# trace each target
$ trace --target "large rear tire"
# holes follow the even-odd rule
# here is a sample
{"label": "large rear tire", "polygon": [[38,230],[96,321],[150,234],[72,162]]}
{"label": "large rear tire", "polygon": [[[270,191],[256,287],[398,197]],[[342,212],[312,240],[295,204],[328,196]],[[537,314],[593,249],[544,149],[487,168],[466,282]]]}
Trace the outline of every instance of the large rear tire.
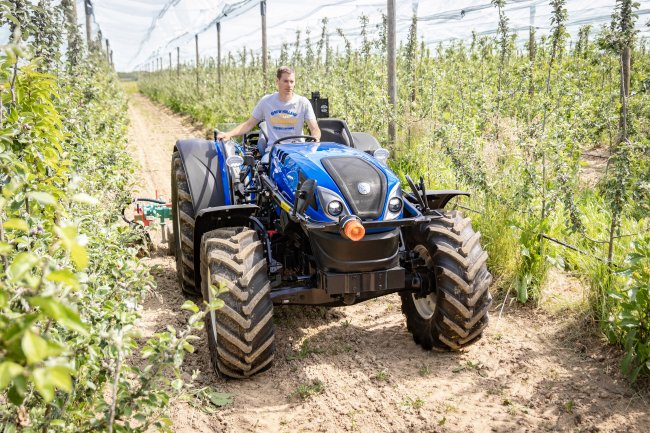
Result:
{"label": "large rear tire", "polygon": [[195,214],[186,173],[179,152],[177,151],[173,153],[171,170],[172,186],[172,210],[173,232],[173,243],[176,262],[177,275],[180,287],[185,294],[198,295],[201,293],[195,286],[194,253],[194,234]]}
{"label": "large rear tire", "polygon": [[480,245],[480,233],[473,231],[470,218],[463,218],[460,213],[453,211],[444,213],[443,218],[435,219],[411,232],[404,232],[407,248],[416,252],[420,258],[421,267],[416,270],[427,274],[432,285],[435,280],[434,290],[425,296],[419,296],[414,292],[401,292],[402,310],[407,319],[407,328],[411,332],[416,343],[427,349],[458,350],[478,340],[488,323],[488,312],[492,299],[489,289],[492,278],[486,266],[487,254]]}
{"label": "large rear tire", "polygon": [[255,231],[244,227],[217,229],[204,234],[201,243],[201,279],[203,297],[208,303],[213,300],[212,292],[209,288],[210,283],[217,287],[224,285],[227,290],[219,295],[226,305],[221,308],[208,314],[205,321],[209,349],[215,370],[226,376],[236,378],[248,378],[271,367],[275,351],[274,338],[273,306],[270,296],[270,284],[267,273],[267,265],[262,246]]}

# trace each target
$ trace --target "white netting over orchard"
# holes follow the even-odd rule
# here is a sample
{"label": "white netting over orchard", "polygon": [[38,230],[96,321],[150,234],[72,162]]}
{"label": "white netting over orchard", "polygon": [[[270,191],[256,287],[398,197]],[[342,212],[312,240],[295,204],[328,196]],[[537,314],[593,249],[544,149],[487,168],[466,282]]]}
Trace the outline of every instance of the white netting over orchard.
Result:
{"label": "white netting over orchard", "polygon": [[[201,58],[217,55],[217,36],[216,23],[220,21],[222,54],[239,50],[244,47],[261,52],[261,0],[91,0],[95,25],[93,31],[101,29],[104,38],[108,38],[114,53],[115,67],[120,70],[142,69],[159,57],[166,63],[171,52],[175,63],[177,51],[181,62],[194,63],[196,49],[195,38],[197,34]],[[293,43],[299,30],[304,41],[308,31],[312,41],[319,38],[323,19],[328,18],[327,29],[332,46],[341,46],[343,42],[338,29],[354,44],[358,43],[361,26],[361,15],[369,19],[368,29],[376,32],[387,9],[387,0],[266,0],[268,48],[271,55],[276,56],[283,43]],[[417,16],[418,38],[430,46],[446,41],[470,39],[473,31],[480,35],[491,35],[496,33],[499,18],[497,10],[488,0],[459,0],[453,1],[419,0],[401,0],[396,2],[397,35],[398,43],[406,40],[413,15]],[[551,9],[548,0],[509,0],[504,9],[509,20],[510,32],[517,33],[519,45],[524,43],[531,25],[535,26],[538,36],[549,34]],[[567,30],[574,37],[580,26],[591,24],[594,30],[609,23],[616,2],[612,0],[567,0],[568,19]],[[640,1],[637,24],[640,37],[650,37],[650,28],[646,24],[650,18],[650,1]],[[77,0],[81,25],[85,23],[83,11],[85,0]]]}

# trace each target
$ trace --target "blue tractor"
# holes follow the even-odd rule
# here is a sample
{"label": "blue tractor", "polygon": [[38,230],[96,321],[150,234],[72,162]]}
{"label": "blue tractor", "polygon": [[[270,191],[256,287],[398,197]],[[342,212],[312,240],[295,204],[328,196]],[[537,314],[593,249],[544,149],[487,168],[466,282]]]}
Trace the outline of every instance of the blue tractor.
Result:
{"label": "blue tractor", "polygon": [[[492,278],[486,266],[487,254],[480,245],[480,233],[473,231],[470,219],[444,208],[451,198],[468,193],[454,190],[426,190],[422,178],[417,184],[407,177],[410,192],[403,191],[399,179],[386,164],[388,154],[370,134],[350,132],[344,120],[322,118],[318,120],[322,132],[321,143],[309,136],[289,137],[271,144],[264,154],[259,147],[265,139],[264,128],[244,136],[242,144],[209,140],[178,140],[172,156],[172,203],[173,231],[178,279],[183,292],[202,296],[208,303],[217,295],[226,305],[208,314],[205,322],[212,362],[218,372],[228,377],[245,378],[270,368],[275,356],[273,306],[292,304],[334,306],[348,305],[399,292],[408,329],[416,342],[425,349],[457,350],[478,340],[487,324],[491,297],[488,289]],[[211,285],[228,289],[215,295]]]}

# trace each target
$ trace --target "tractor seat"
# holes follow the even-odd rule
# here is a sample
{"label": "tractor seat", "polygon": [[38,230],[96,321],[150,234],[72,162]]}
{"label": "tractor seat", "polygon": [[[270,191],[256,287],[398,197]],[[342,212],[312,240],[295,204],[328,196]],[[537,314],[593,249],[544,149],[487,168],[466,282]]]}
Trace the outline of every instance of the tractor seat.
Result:
{"label": "tractor seat", "polygon": [[331,118],[322,118],[318,120],[318,125],[321,131],[321,142],[333,142],[342,144],[347,146],[354,147],[354,141],[351,133],[345,121],[341,119]]}
{"label": "tractor seat", "polygon": [[260,132],[260,133],[257,145],[258,145],[258,149],[261,155],[264,155],[266,149],[269,144],[267,143],[268,139],[267,126],[265,121],[261,121],[258,125]]}

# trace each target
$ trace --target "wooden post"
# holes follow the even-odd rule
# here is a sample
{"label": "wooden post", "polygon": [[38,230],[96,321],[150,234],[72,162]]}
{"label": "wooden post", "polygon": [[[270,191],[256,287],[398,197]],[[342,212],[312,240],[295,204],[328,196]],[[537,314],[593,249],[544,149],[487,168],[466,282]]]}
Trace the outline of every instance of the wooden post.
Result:
{"label": "wooden post", "polygon": [[221,84],[221,46],[220,42],[221,38],[220,36],[221,32],[221,26],[220,22],[216,22],[217,36],[217,82],[220,88]]}
{"label": "wooden post", "polygon": [[172,54],[170,50],[169,55],[169,71],[171,75],[172,69]]}
{"label": "wooden post", "polygon": [[267,37],[266,14],[266,0],[262,0],[260,3],[260,7],[262,27],[262,61],[263,83],[264,88],[266,84],[267,74]]}
{"label": "wooden post", "polygon": [[536,8],[533,4],[530,8],[529,40],[529,52],[530,70],[529,93],[531,97],[534,95],[534,81],[533,77],[534,69],[534,65],[536,52],[535,27],[535,18]]}
{"label": "wooden post", "polygon": [[86,29],[87,47],[90,51],[92,44],[92,5],[90,0],[84,0],[86,24]]}
{"label": "wooden post", "polygon": [[177,54],[177,76],[180,77],[180,47],[178,47],[176,48]]}
{"label": "wooden post", "polygon": [[198,34],[196,34],[195,37],[196,58],[196,83],[197,93],[199,89],[199,51],[198,38]]}
{"label": "wooden post", "polygon": [[98,30],[98,35],[97,42],[100,52],[103,48],[102,43],[102,35],[103,35],[101,30]]}
{"label": "wooden post", "polygon": [[389,118],[388,128],[389,142],[394,145],[396,139],[396,124],[395,120],[396,110],[397,91],[396,76],[396,41],[395,0],[388,0],[387,7],[387,50],[388,96],[391,107]]}
{"label": "wooden post", "polygon": [[113,56],[113,50],[111,50],[110,53],[110,59],[109,63],[112,68],[114,69]]}
{"label": "wooden post", "polygon": [[106,58],[107,62],[110,62],[110,44],[108,39],[106,39]]}

